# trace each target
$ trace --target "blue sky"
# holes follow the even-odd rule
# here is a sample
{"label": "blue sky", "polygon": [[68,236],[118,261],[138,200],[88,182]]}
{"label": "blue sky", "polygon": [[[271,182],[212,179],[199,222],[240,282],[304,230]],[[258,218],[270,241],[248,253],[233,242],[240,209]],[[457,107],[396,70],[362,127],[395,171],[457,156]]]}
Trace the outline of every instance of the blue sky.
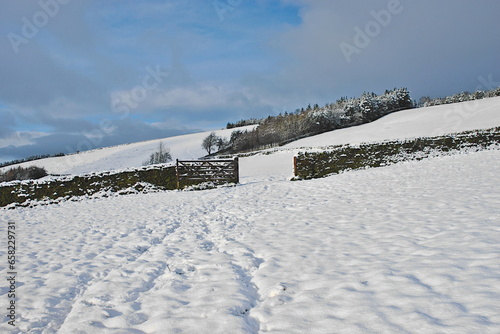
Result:
{"label": "blue sky", "polygon": [[63,153],[224,127],[227,122],[252,117],[263,117],[317,103],[321,105],[344,96],[358,96],[365,91],[380,93],[387,89],[404,86],[411,90],[414,100],[426,95],[434,97],[498,86],[500,81],[498,57],[500,53],[500,2],[496,0],[471,1],[467,0],[369,0],[351,1],[329,0],[107,0],[24,0],[16,1],[0,0],[0,162],[40,154]]}

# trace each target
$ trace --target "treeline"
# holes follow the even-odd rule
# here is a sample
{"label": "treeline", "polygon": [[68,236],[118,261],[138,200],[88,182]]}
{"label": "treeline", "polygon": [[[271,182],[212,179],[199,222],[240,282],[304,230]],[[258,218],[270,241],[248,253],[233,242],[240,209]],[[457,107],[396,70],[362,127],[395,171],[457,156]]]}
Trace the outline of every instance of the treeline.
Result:
{"label": "treeline", "polygon": [[53,157],[58,157],[65,156],[65,154],[63,153],[59,153],[55,154],[37,155],[22,159],[18,159],[2,163],[0,163],[0,168],[18,164],[31,161],[43,159]]}
{"label": "treeline", "polygon": [[472,93],[468,92],[463,92],[453,95],[442,98],[436,98],[424,97],[420,98],[418,106],[421,107],[426,107],[440,105],[456,103],[478,100],[485,98],[495,97],[500,96],[500,86],[495,89],[483,91],[484,90],[478,90]]}
{"label": "treeline", "polygon": [[242,120],[238,121],[234,123],[228,122],[226,128],[229,129],[246,126],[260,124],[262,120],[260,119],[254,118],[250,118],[252,119]]}
{"label": "treeline", "polygon": [[[392,112],[415,107],[409,92],[406,88],[399,88],[387,91],[381,95],[377,95],[373,93],[364,93],[361,97],[355,98],[344,97],[333,103],[320,107],[316,104],[312,108],[310,104],[306,109],[298,109],[292,113],[286,113],[275,116],[271,116],[258,122],[259,126],[251,131],[245,131],[237,130],[233,132],[229,141],[222,151],[234,153],[279,145],[306,137],[341,128],[353,126],[373,121]],[[243,124],[243,120],[237,123]]]}

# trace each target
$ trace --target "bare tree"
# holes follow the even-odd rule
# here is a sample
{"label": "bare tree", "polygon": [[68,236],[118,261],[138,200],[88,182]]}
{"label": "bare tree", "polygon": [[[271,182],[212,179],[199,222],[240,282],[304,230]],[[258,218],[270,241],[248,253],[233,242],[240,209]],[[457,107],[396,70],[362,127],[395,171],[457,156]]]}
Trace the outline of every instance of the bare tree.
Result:
{"label": "bare tree", "polygon": [[163,142],[159,142],[158,150],[150,155],[149,159],[144,162],[143,165],[147,165],[156,164],[166,163],[172,160],[172,159],[169,148],[165,148]]}
{"label": "bare tree", "polygon": [[219,137],[213,132],[205,138],[202,143],[202,148],[206,150],[209,156],[211,154],[213,149],[216,148],[219,140]]}

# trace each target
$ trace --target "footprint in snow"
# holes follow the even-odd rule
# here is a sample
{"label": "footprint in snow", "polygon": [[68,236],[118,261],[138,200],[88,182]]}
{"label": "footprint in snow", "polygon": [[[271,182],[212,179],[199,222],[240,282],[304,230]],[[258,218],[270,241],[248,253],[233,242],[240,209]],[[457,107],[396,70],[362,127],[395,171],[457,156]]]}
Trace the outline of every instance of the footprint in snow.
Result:
{"label": "footprint in snow", "polygon": [[146,314],[142,313],[134,313],[126,317],[127,323],[129,323],[131,325],[138,325],[143,323],[147,321],[149,318]]}

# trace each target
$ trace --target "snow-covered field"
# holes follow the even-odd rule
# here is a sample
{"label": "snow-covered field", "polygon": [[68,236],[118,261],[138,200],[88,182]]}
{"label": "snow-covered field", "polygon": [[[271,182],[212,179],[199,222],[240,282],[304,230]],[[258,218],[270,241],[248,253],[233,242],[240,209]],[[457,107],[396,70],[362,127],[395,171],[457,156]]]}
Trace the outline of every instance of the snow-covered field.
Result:
{"label": "snow-covered field", "polygon": [[[388,167],[350,172],[316,180],[292,182],[292,154],[301,147],[421,136],[500,126],[500,98],[482,100],[474,108],[460,104],[420,109],[427,116],[422,117],[414,110],[393,114],[369,124],[324,134],[292,144],[276,153],[256,155],[240,159],[241,185],[204,191],[176,191],[92,199],[31,208],[1,209],[0,234],[7,245],[7,222],[15,222],[17,247],[16,328],[7,325],[8,281],[0,285],[1,332],[28,333],[382,333],[500,333],[500,149],[402,163]],[[145,159],[134,157],[134,149],[142,152],[145,142],[85,153],[86,159],[63,170],[55,160],[39,160],[52,172],[82,173],[95,170],[131,167]],[[175,155],[173,141],[185,150],[186,158],[199,156],[200,144],[206,133],[173,139],[167,144]],[[7,246],[0,247],[0,271],[7,274]],[[153,151],[158,141],[145,143]]]}
{"label": "snow-covered field", "polygon": [[[6,221],[15,221],[18,229],[18,324],[13,333],[380,333],[498,333],[500,328],[500,192],[498,185],[500,151],[494,150],[405,163],[383,168],[346,173],[324,179],[296,182],[278,179],[259,182],[251,175],[243,174],[242,184],[236,187],[197,192],[171,192],[117,197],[14,210],[3,210],[1,232],[5,236]],[[2,285],[0,296],[1,309],[6,310],[7,289]],[[9,329],[4,316],[1,330]],[[5,272],[5,261],[1,261],[0,269]],[[2,248],[0,258],[7,258]]]}

